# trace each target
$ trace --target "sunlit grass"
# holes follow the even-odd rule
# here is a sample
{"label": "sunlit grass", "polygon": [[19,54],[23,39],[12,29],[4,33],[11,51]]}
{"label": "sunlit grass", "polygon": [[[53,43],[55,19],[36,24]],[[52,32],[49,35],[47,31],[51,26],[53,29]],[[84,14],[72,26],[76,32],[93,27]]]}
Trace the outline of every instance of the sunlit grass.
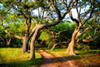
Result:
{"label": "sunlit grass", "polygon": [[46,50],[50,50],[48,51],[52,52],[56,54],[63,55],[61,56],[66,56],[65,51],[66,53],[66,49],[63,49],[57,48],[53,50],[49,49]]}
{"label": "sunlit grass", "polygon": [[22,53],[22,49],[20,48],[0,48],[0,64],[8,67],[9,65],[9,67],[13,66],[11,67],[15,66],[13,67],[19,67],[17,66],[21,67],[34,66],[38,65],[41,61],[41,55],[36,52],[36,59],[34,60],[30,60],[30,53]]}
{"label": "sunlit grass", "polygon": [[[70,56],[65,53],[66,52],[66,49],[61,49],[62,48],[54,49],[54,50],[46,49],[49,50],[51,52],[55,53],[55,54],[58,54],[62,56],[64,56],[67,57],[69,60],[75,60],[76,61],[76,63],[82,63],[83,65],[86,65],[86,67],[88,66],[94,66],[95,67],[96,66],[97,67],[97,66],[100,66],[100,61],[97,61],[100,60],[100,49],[91,49],[91,50],[89,50],[89,52],[87,52],[82,50],[75,50],[76,56]],[[76,61],[76,60],[78,60]],[[81,66],[81,64],[80,65]],[[77,62],[78,61],[78,62]]]}

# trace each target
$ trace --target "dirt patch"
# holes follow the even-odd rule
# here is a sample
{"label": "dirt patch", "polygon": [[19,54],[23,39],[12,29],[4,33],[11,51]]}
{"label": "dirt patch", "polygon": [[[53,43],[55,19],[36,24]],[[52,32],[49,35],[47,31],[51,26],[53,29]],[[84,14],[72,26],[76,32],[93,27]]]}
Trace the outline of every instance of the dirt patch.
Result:
{"label": "dirt patch", "polygon": [[60,67],[58,62],[57,64],[55,61],[56,59],[49,55],[44,52],[40,51],[42,50],[37,50],[38,53],[42,55],[43,59],[42,65],[41,63],[38,67]]}
{"label": "dirt patch", "polygon": [[[73,63],[73,62],[64,57],[61,56],[53,53],[46,50],[43,50],[43,53],[41,50],[37,50],[37,52],[41,54],[43,58],[43,62],[40,66],[39,64],[39,67],[79,67],[74,64]],[[48,53],[52,55],[53,55],[53,57],[47,54]],[[46,52],[46,53],[45,54],[45,52]]]}
{"label": "dirt patch", "polygon": [[54,53],[47,51],[49,50],[43,50],[46,52],[52,55],[56,58],[58,59],[62,66],[63,67],[79,67],[77,66],[73,63],[75,61],[69,60],[68,60],[67,56],[66,58],[60,55],[58,55]]}

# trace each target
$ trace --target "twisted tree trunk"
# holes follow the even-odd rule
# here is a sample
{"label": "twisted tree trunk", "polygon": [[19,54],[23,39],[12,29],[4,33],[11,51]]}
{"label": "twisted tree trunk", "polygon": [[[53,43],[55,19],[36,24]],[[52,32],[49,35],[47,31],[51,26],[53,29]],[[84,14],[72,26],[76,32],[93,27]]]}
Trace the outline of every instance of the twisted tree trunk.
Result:
{"label": "twisted tree trunk", "polygon": [[[52,23],[44,24],[43,25],[36,25],[35,28],[33,30],[30,34],[32,36],[32,39],[31,39],[31,44],[30,44],[30,58],[32,60],[35,59],[35,41],[37,34],[38,34],[39,30],[43,29],[43,28],[46,28],[51,26],[53,26],[57,24],[60,23],[61,20],[56,21]],[[33,35],[33,36],[32,36]]]}
{"label": "twisted tree trunk", "polygon": [[71,55],[75,55],[74,50],[75,43],[77,39],[78,38],[76,38],[79,31],[78,29],[74,29],[76,30],[73,32],[71,41],[68,46],[66,53],[66,54]]}

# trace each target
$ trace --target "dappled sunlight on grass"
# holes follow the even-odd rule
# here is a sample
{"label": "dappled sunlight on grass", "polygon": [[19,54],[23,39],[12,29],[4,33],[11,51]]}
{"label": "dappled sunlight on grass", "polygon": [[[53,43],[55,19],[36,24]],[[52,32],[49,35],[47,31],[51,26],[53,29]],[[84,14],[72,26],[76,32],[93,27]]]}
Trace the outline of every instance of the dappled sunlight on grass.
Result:
{"label": "dappled sunlight on grass", "polygon": [[50,50],[52,49],[46,49],[50,51],[50,52],[54,52],[56,54],[63,55],[61,56],[66,56],[65,51],[66,53],[66,49],[62,49],[58,48],[59,49]]}
{"label": "dappled sunlight on grass", "polygon": [[36,52],[36,59],[34,60],[30,60],[30,53],[29,52],[27,53],[22,53],[22,49],[20,48],[0,48],[0,64],[3,65],[1,64],[5,65],[4,64],[7,66],[15,66],[13,67],[17,66],[16,67],[20,66],[21,67],[31,66],[34,65],[32,66],[39,64],[41,61],[41,55]]}
{"label": "dappled sunlight on grass", "polygon": [[52,50],[48,49],[49,51],[54,53],[57,54],[67,57],[67,59],[72,60],[74,60],[77,65],[85,67],[84,66],[88,67],[86,66],[94,66],[95,67],[100,66],[100,61],[97,60],[100,60],[100,49],[92,49],[88,51],[90,52],[88,52],[81,50],[75,50],[76,56],[72,56],[68,55],[64,52],[66,52],[66,49],[64,49],[58,48],[60,49],[56,49]]}

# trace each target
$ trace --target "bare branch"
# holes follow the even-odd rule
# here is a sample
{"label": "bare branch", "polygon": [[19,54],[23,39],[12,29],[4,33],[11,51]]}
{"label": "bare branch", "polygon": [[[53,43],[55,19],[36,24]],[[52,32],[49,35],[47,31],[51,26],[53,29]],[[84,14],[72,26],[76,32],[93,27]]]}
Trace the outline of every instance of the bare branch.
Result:
{"label": "bare branch", "polygon": [[82,23],[84,23],[89,20],[89,19],[93,17],[92,14],[94,11],[93,10],[95,9],[92,9],[92,10],[89,17]]}
{"label": "bare branch", "polygon": [[[78,1],[76,0],[74,1],[73,4],[72,2],[72,0],[71,0],[68,6],[67,7],[67,3],[65,1],[64,3],[66,6],[66,10],[67,10],[62,17],[63,19],[66,15],[66,14],[70,12],[70,11],[73,7],[73,5]],[[71,2],[72,4],[72,6],[71,4]],[[70,4],[71,6],[70,8]],[[82,5],[82,4],[81,3],[81,5]]]}
{"label": "bare branch", "polygon": [[52,20],[48,15],[52,13],[52,11],[49,11],[43,19],[50,18],[48,19]]}
{"label": "bare branch", "polygon": [[25,18],[25,23],[27,27],[28,25],[27,20],[29,20]]}
{"label": "bare branch", "polygon": [[62,19],[60,10],[59,10],[55,4],[52,5],[55,7],[58,17],[58,18]]}
{"label": "bare branch", "polygon": [[21,36],[16,35],[12,35],[11,33],[4,29],[3,29],[5,33],[6,33],[11,37],[18,38],[19,39],[23,39],[23,37]]}
{"label": "bare branch", "polygon": [[69,2],[68,7],[70,7],[73,0],[70,0],[70,4]]}
{"label": "bare branch", "polygon": [[76,9],[79,22],[81,22],[80,16],[81,8],[81,6],[79,10],[78,9],[78,4],[77,6],[78,2],[78,0],[76,4]]}
{"label": "bare branch", "polygon": [[28,17],[26,17],[22,10],[20,10],[21,14],[25,17],[23,18],[27,18],[28,20]]}
{"label": "bare branch", "polygon": [[52,20],[49,16],[45,16],[43,19],[50,18],[48,19]]}
{"label": "bare branch", "polygon": [[37,24],[37,21],[34,17],[33,19]]}
{"label": "bare branch", "polygon": [[32,36],[34,33],[37,27],[37,24],[32,30],[29,35],[29,38],[32,37]]}
{"label": "bare branch", "polygon": [[68,9],[67,2],[68,1],[64,2],[64,0],[62,2],[66,5],[66,9]]}
{"label": "bare branch", "polygon": [[70,11],[69,13],[71,20],[76,22],[77,26],[79,26],[79,21],[78,20],[73,18],[72,15],[72,13]]}
{"label": "bare branch", "polygon": [[46,30],[54,36],[54,32],[49,30],[50,29],[46,29]]}
{"label": "bare branch", "polygon": [[44,15],[44,8],[43,10],[41,6],[40,8],[42,13],[42,19]]}

